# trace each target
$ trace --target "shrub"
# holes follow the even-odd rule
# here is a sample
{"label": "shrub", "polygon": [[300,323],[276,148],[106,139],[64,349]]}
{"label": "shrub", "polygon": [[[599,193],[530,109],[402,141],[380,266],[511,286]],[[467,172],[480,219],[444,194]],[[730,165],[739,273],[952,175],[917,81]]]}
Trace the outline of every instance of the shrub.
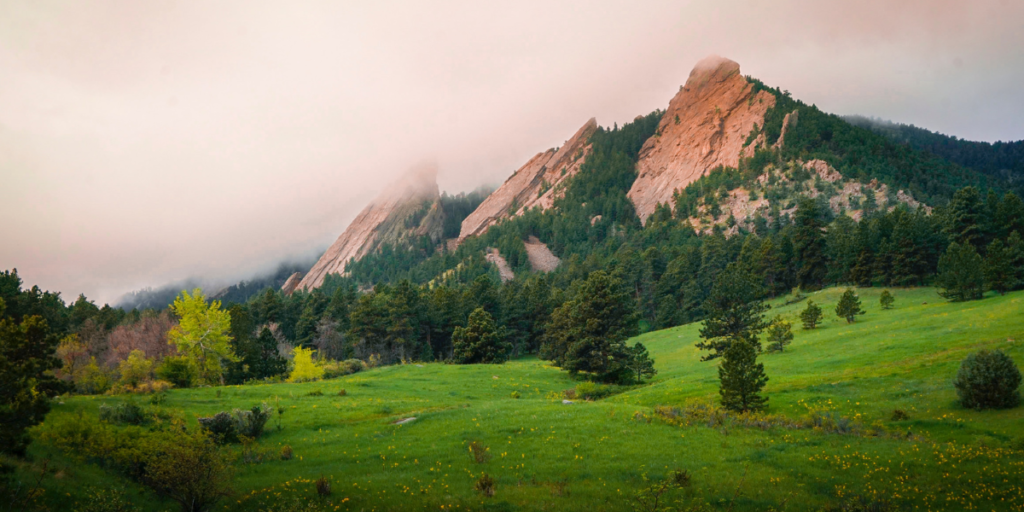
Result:
{"label": "shrub", "polygon": [[789,345],[793,340],[793,336],[790,323],[776,316],[768,327],[768,342],[767,350],[770,352],[780,352],[784,351],[785,346]]}
{"label": "shrub", "polygon": [[105,422],[119,424],[140,425],[146,422],[147,415],[143,408],[132,400],[127,400],[119,403],[112,407],[105,404],[101,405],[99,409],[99,416],[100,420]]}
{"label": "shrub", "polygon": [[271,415],[271,408],[265,403],[255,406],[248,411],[235,409],[234,413],[235,429],[238,435],[256,439],[262,436],[265,426]]}
{"label": "shrub", "polygon": [[323,396],[323,392],[322,389],[315,389],[310,391],[305,395],[310,396],[316,397],[320,396]]}
{"label": "shrub", "polygon": [[521,396],[519,392],[517,391],[512,391],[511,394],[511,398],[515,399],[519,399]]}
{"label": "shrub", "polygon": [[471,441],[468,446],[470,454],[476,463],[485,463],[491,458],[488,447],[477,441]]}
{"label": "shrub", "polygon": [[992,351],[982,350],[967,356],[963,361],[953,382],[963,407],[980,410],[985,409],[999,409],[1016,407],[1020,402],[1019,388],[1022,378],[1021,373],[1011,358],[1001,351]]}
{"label": "shrub", "polygon": [[565,399],[571,400],[576,399],[576,390],[575,388],[571,388],[563,391],[563,396],[564,394]]}
{"label": "shrub", "polygon": [[120,376],[120,383],[127,387],[135,388],[141,383],[150,380],[152,375],[152,371],[154,364],[153,360],[146,358],[144,353],[140,350],[132,350],[127,359],[118,363],[118,369]]}
{"label": "shrub", "polygon": [[313,350],[300,347],[295,347],[293,351],[294,356],[293,361],[294,366],[287,380],[289,382],[305,382],[318,380],[324,377],[324,368],[313,360]]}
{"label": "shrub", "polygon": [[887,310],[892,308],[894,303],[894,298],[892,294],[887,290],[883,290],[880,297],[880,304],[883,310]]}
{"label": "shrub", "polygon": [[114,379],[110,372],[98,365],[95,357],[92,357],[89,363],[74,375],[74,381],[77,391],[84,394],[101,394],[107,392],[113,384]]}
{"label": "shrub", "polygon": [[337,394],[339,396],[346,396],[347,394],[346,388],[345,390],[344,388],[340,390],[339,391]]}
{"label": "shrub", "polygon": [[479,478],[475,484],[474,489],[487,497],[492,497],[495,492],[495,482],[493,478],[484,472]]}
{"label": "shrub", "polygon": [[325,476],[321,475],[315,482],[316,489],[319,496],[323,497],[327,497],[331,495],[331,487],[330,483]]}
{"label": "shrub", "polygon": [[123,487],[114,487],[107,489],[100,488],[91,490],[87,493],[85,498],[76,505],[75,512],[134,512],[140,510],[133,504],[131,499]]}
{"label": "shrub", "polygon": [[211,510],[214,504],[222,498],[230,494],[230,472],[226,462],[212,439],[201,431],[181,433],[163,443],[159,447],[148,459],[143,481],[160,495],[177,502],[183,512],[197,512]]}
{"label": "shrub", "polygon": [[280,456],[281,460],[291,460],[293,457],[293,451],[290,445],[285,445],[281,450]]}
{"label": "shrub", "polygon": [[587,399],[592,400],[603,398],[614,394],[617,389],[615,386],[606,385],[589,382],[582,382],[576,386],[574,393],[574,397],[587,400]]}
{"label": "shrub", "polygon": [[198,422],[203,430],[209,433],[210,437],[218,444],[237,442],[237,432],[235,428],[235,422],[230,413],[222,411],[211,417],[205,417],[197,418]]}
{"label": "shrub", "polygon": [[892,413],[891,420],[894,421],[904,421],[910,419],[909,415],[904,410],[900,409],[894,409]]}
{"label": "shrub", "polygon": [[801,312],[800,316],[804,329],[814,329],[822,319],[822,313],[821,308],[812,301],[808,300],[806,308]]}
{"label": "shrub", "polygon": [[169,356],[164,358],[160,365],[157,367],[155,373],[161,379],[172,383],[175,387],[182,388],[188,388],[194,385],[198,378],[198,373],[195,367],[186,357],[180,356]]}

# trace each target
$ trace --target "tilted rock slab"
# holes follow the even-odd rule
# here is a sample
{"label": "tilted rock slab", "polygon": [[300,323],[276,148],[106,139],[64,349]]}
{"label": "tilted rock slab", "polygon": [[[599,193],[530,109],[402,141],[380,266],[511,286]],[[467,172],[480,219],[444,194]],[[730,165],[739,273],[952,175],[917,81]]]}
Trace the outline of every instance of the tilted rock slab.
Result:
{"label": "tilted rock slab", "polygon": [[[411,231],[404,227],[404,221],[422,206],[425,201],[438,202],[439,191],[436,181],[437,169],[433,166],[421,166],[408,172],[396,183],[388,187],[358,215],[343,233],[326,251],[298,285],[296,289],[311,290],[320,286],[328,274],[344,272],[345,265],[352,259],[360,259],[385,241],[392,242]],[[435,203],[431,210],[411,233],[424,234],[437,230],[430,227],[438,217]]]}
{"label": "tilted rock slab", "polygon": [[506,218],[519,215],[536,206],[546,209],[551,207],[555,199],[563,193],[566,180],[577,173],[584,162],[590,149],[589,137],[597,130],[596,120],[592,118],[582,127],[559,149],[550,149],[535,156],[505,181],[498,189],[493,192],[462,222],[459,239],[482,234],[491,226]]}
{"label": "tilted rock slab", "polygon": [[765,91],[753,92],[753,86],[740,73],[740,67],[735,61],[712,55],[699,62],[691,72],[686,83],[671,101],[659,124],[656,134],[647,140],[640,151],[637,166],[638,175],[628,194],[642,222],[652,214],[659,203],[668,203],[674,210],[673,193],[719,166],[737,167],[743,145],[755,124],[762,127],[766,111],[775,104],[775,96]]}
{"label": "tilted rock slab", "polygon": [[291,274],[282,286],[281,290],[283,294],[288,295],[292,293],[296,289],[300,283],[303,277],[303,272],[296,272]]}

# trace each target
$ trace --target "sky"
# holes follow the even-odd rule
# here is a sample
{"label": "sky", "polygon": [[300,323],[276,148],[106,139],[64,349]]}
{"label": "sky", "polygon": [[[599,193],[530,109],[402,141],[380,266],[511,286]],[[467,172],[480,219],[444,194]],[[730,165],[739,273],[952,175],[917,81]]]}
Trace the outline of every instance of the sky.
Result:
{"label": "sky", "polygon": [[441,190],[457,192],[501,182],[537,152],[560,145],[592,116],[602,125],[621,123],[667,105],[698,60],[713,53],[739,61],[742,71],[832,113],[864,115],[913,124],[970,140],[1024,140],[1024,1],[1000,1],[633,1],[401,2],[347,2],[3,0],[0,13],[0,269],[17,268],[23,280],[72,299],[82,292],[98,303],[115,302],[124,292],[194,277],[230,282],[270,268],[282,260],[313,257],[329,245],[368,202],[405,170],[425,160],[438,163]]}

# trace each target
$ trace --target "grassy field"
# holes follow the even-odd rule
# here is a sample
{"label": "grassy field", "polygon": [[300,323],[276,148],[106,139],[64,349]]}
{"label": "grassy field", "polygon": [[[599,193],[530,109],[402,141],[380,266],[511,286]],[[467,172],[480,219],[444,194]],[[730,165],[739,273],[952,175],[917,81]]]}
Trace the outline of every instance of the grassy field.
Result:
{"label": "grassy field", "polygon": [[[158,408],[181,411],[188,419],[265,402],[285,409],[279,429],[273,420],[259,445],[276,453],[286,444],[294,448],[295,458],[236,466],[235,494],[217,509],[256,510],[275,494],[315,496],[312,480],[324,475],[333,482],[332,501],[343,510],[630,510],[635,491],[677,468],[689,470],[694,485],[676,497],[696,498],[720,510],[814,510],[858,497],[887,500],[899,508],[926,510],[1024,510],[1024,416],[1024,409],[977,412],[958,407],[951,381],[962,358],[979,348],[1002,349],[1024,368],[1024,291],[962,304],[946,303],[931,289],[895,290],[896,308],[883,312],[878,305],[879,289],[859,290],[867,313],[850,326],[832,312],[842,290],[830,289],[809,296],[825,311],[825,323],[814,331],[801,330],[796,315],[806,304],[773,301],[771,315],[780,314],[794,323],[795,340],[785,353],[761,356],[770,379],[766,389],[774,424],[744,426],[744,419],[686,421],[657,414],[655,406],[683,406],[717,399],[717,362],[699,362],[696,324],[638,336],[651,352],[659,372],[653,382],[597,401],[563,404],[561,392],[577,384],[558,370],[532,358],[496,365],[414,364],[381,368],[325,382],[174,390]],[[119,478],[95,466],[80,463],[38,441],[30,448],[37,468],[46,460],[49,471],[40,481],[54,509],[67,509],[89,489],[108,487]],[[96,414],[101,403],[115,403],[120,397],[73,397],[56,406],[47,421],[69,414]],[[800,426],[815,414],[849,419],[849,434]],[[133,500],[150,510],[175,510],[136,485],[125,483]],[[496,495],[485,499],[472,486],[484,471],[496,478]],[[488,447],[486,461],[476,462],[468,447],[474,441]],[[892,422],[893,409],[905,410],[910,419]],[[395,421],[412,417],[416,420],[397,426]]]}

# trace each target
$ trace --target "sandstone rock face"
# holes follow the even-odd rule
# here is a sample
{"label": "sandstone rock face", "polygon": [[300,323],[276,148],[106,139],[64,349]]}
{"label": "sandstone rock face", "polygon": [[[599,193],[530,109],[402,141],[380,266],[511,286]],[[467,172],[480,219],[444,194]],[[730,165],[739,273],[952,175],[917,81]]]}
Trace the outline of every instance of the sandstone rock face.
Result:
{"label": "sandstone rock face", "polygon": [[297,288],[303,277],[303,273],[299,272],[295,272],[288,278],[282,286],[281,290],[285,295],[289,295]]}
{"label": "sandstone rock face", "polygon": [[524,243],[525,247],[532,270],[544,272],[550,272],[555,270],[559,265],[561,260],[551,252],[549,248],[535,236],[531,235]]}
{"label": "sandstone rock face", "polygon": [[712,55],[698,63],[691,72],[687,82],[671,101],[659,125],[656,135],[647,140],[640,151],[637,166],[638,175],[628,195],[642,221],[652,214],[659,203],[672,203],[673,192],[684,187],[719,165],[738,167],[740,152],[755,123],[762,126],[765,112],[776,103],[774,96],[764,91],[754,92],[751,84],[741,75],[739,66],[736,62]]}
{"label": "sandstone rock face", "polygon": [[513,271],[504,258],[496,248],[487,248],[485,259],[489,262],[493,263],[498,269],[500,279],[502,283],[512,280],[515,276]]}
{"label": "sandstone rock face", "polygon": [[[439,192],[436,180],[437,168],[431,165],[412,169],[396,183],[390,186],[362,211],[298,284],[297,288],[311,290],[319,287],[329,273],[342,273],[349,260],[362,258],[384,242],[396,242],[407,236],[428,234],[440,236],[440,210],[438,206]],[[429,208],[415,226],[407,227],[407,221],[425,208]]]}
{"label": "sandstone rock face", "polygon": [[481,234],[502,219],[521,214],[535,206],[545,209],[552,207],[555,198],[561,194],[566,180],[576,173],[585,160],[590,148],[589,139],[597,128],[596,120],[592,118],[582,127],[560,148],[552,149],[536,155],[510,177],[496,190],[487,197],[462,223],[459,239]]}

